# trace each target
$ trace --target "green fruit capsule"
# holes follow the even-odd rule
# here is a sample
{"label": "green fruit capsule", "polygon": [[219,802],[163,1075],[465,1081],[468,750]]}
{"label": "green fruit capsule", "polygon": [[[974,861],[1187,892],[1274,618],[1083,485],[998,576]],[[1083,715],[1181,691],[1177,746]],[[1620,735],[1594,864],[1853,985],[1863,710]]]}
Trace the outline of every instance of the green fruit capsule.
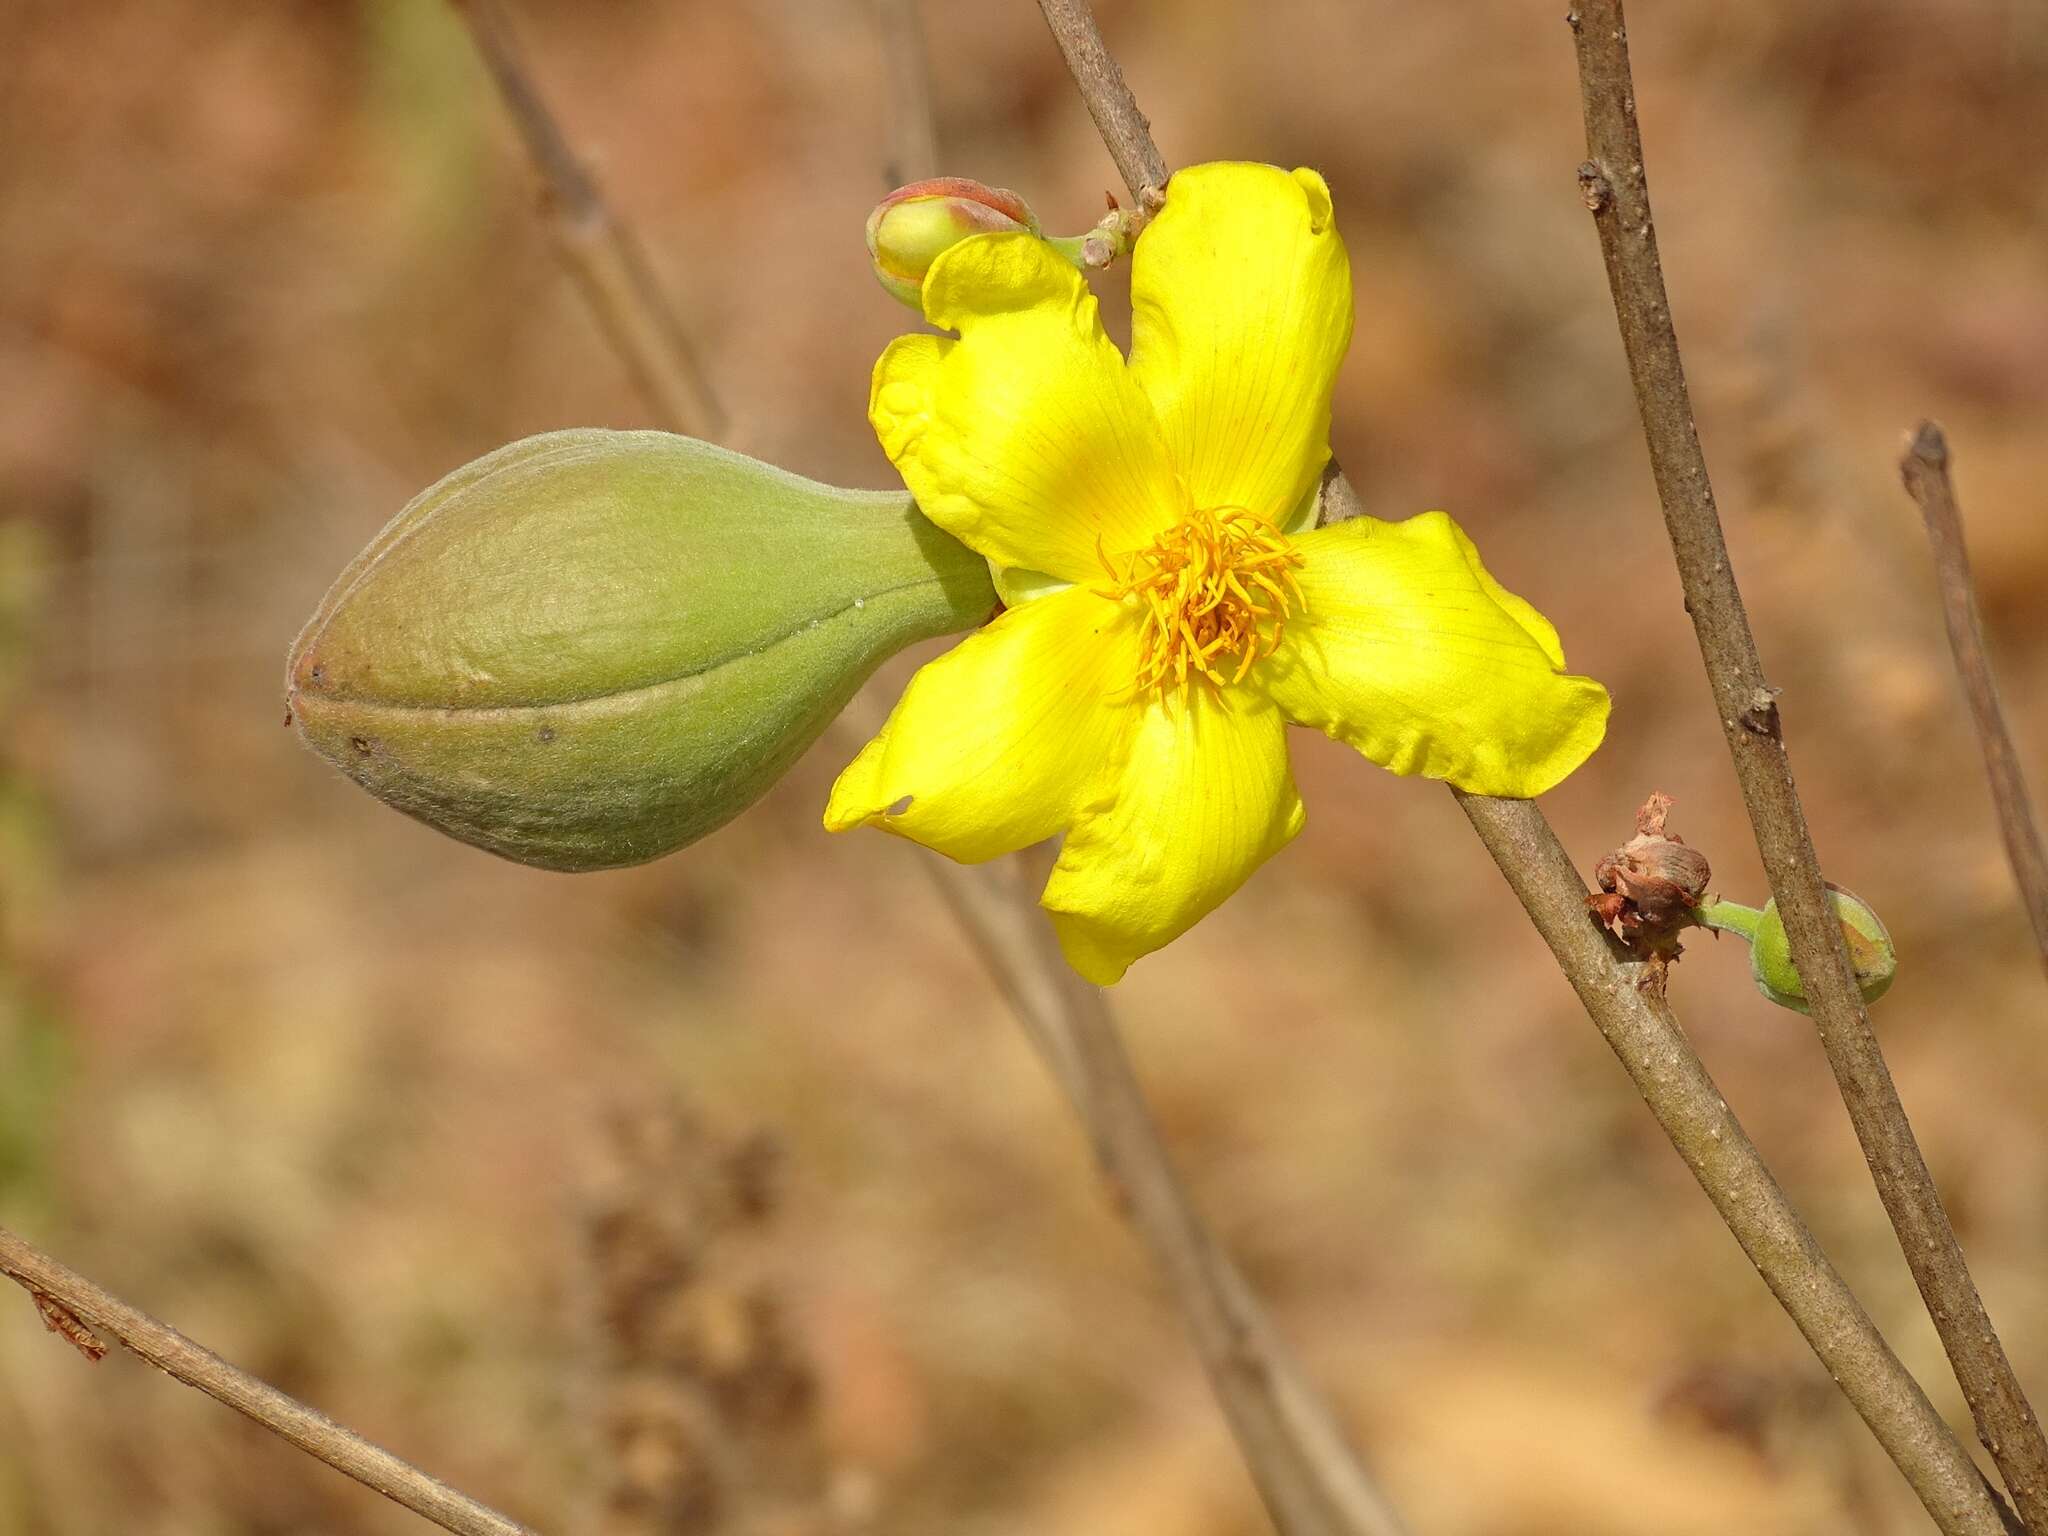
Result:
{"label": "green fruit capsule", "polygon": [[[1857,985],[1866,1003],[1874,1002],[1890,988],[1897,971],[1896,951],[1887,931],[1872,908],[1848,891],[1829,884],[1828,896],[1838,919]],[[1761,993],[1771,1001],[1803,1013],[1809,1011],[1803,985],[1791,961],[1789,940],[1774,900],[1766,904],[1755,927],[1751,953],[1753,979]]]}
{"label": "green fruit capsule", "polygon": [[834,489],[692,439],[656,432],[565,430],[518,441],[457,470],[413,500],[344,571],[291,648],[286,709],[308,745],[382,801],[456,838],[525,864],[579,872],[644,862],[703,837],[758,799],[815,739],[877,665],[911,643],[979,625],[996,605],[985,562],[923,519],[907,495]]}

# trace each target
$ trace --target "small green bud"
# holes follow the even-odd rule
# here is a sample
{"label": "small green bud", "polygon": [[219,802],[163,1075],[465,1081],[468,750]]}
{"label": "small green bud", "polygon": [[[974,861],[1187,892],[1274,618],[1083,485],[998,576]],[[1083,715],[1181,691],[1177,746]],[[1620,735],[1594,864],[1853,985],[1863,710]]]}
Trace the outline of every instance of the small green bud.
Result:
{"label": "small green bud", "polygon": [[454,837],[523,863],[582,871],[642,862],[685,845],[726,822],[764,793],[818,735],[879,663],[912,642],[973,627],[996,606],[985,562],[924,520],[906,494],[838,490],[689,438],[654,432],[567,430],[522,440],[459,469],[414,499],[344,571],[294,645],[288,663],[287,712],[309,746],[378,798]]}
{"label": "small green bud", "polygon": [[981,233],[1023,231],[1036,235],[1041,232],[1037,218],[1019,195],[965,178],[941,177],[916,182],[895,190],[874,209],[866,224],[866,240],[877,279],[897,300],[922,313],[921,292],[924,276],[940,254],[965,238]]}
{"label": "small green bud", "polygon": [[[1895,978],[1897,963],[1894,945],[1875,912],[1855,895],[1830,884],[1829,898],[1839,921],[1858,987],[1866,1003],[1874,1001],[1886,992]],[[1752,974],[1760,992],[1776,1004],[1805,1013],[1809,1009],[1800,978],[1791,963],[1789,941],[1774,900],[1767,903],[1754,926],[1751,951]]]}

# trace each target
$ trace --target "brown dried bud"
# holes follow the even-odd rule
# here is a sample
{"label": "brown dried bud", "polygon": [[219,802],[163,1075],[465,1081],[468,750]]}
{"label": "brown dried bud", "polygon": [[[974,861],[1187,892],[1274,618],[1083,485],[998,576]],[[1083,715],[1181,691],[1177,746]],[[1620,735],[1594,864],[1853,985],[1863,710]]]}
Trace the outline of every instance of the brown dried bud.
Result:
{"label": "brown dried bud", "polygon": [[1677,958],[1679,933],[1688,926],[1711,877],[1710,863],[1700,852],[1664,830],[1672,798],[1654,792],[1637,814],[1637,835],[1598,862],[1594,874],[1603,894],[1587,898],[1596,919],[1635,953],[1648,957]]}

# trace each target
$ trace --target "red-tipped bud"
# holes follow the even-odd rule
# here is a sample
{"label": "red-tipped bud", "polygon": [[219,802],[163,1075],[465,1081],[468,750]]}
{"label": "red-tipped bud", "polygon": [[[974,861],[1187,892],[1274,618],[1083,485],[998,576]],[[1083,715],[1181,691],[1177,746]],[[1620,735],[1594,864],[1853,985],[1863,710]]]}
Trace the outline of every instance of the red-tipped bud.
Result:
{"label": "red-tipped bud", "polygon": [[937,177],[902,186],[876,206],[866,224],[866,241],[878,281],[898,300],[920,311],[923,278],[939,254],[965,238],[981,233],[1022,231],[1037,235],[1042,231],[1036,217],[1018,194],[960,177]]}

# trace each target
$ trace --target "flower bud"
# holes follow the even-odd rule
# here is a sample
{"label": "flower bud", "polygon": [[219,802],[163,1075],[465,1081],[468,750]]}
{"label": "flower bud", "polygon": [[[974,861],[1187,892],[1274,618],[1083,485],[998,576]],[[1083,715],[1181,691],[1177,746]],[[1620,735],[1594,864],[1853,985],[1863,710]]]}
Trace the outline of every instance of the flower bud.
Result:
{"label": "flower bud", "polygon": [[866,239],[876,277],[896,299],[921,312],[921,288],[926,272],[941,253],[971,235],[993,232],[1026,231],[1037,236],[1041,231],[1037,218],[1017,194],[964,178],[938,177],[913,183],[895,190],[874,209],[866,224]]}
{"label": "flower bud", "polygon": [[696,840],[749,806],[795,761],[879,663],[912,642],[973,627],[995,607],[985,562],[925,521],[905,494],[837,490],[691,439],[657,432],[570,430],[524,439],[459,469],[414,499],[341,575],[293,647],[288,663],[287,711],[309,746],[378,798],[456,838],[521,862],[564,871],[640,863]]}
{"label": "flower bud", "polygon": [[[1866,1003],[1875,1001],[1891,986],[1897,970],[1896,952],[1888,933],[1872,909],[1853,894],[1830,884],[1829,898],[1838,919],[1857,984]],[[1803,1013],[1809,1008],[1800,978],[1792,965],[1787,935],[1774,900],[1766,904],[1751,941],[1752,975],[1760,992],[1772,1001]]]}

